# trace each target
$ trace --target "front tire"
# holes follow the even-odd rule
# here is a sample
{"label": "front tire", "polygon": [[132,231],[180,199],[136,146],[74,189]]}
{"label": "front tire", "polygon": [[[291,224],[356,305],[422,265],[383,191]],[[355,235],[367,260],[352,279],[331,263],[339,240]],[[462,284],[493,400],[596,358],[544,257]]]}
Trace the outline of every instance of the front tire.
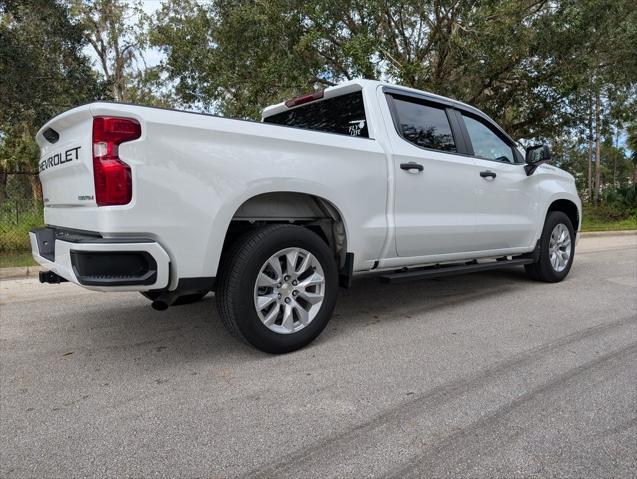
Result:
{"label": "front tire", "polygon": [[525,265],[525,269],[529,277],[537,281],[550,282],[558,282],[563,280],[568,274],[573,262],[575,250],[575,235],[572,223],[569,218],[565,213],[558,211],[551,211],[547,216],[540,241],[540,253],[538,262],[529,265]]}
{"label": "front tire", "polygon": [[247,233],[225,254],[222,262],[217,291],[217,307],[222,320],[229,331],[242,340],[265,352],[278,354],[290,352],[301,348],[313,341],[323,330],[330,319],[336,300],[338,277],[335,258],[326,244],[317,234],[300,226],[277,224],[264,227]]}

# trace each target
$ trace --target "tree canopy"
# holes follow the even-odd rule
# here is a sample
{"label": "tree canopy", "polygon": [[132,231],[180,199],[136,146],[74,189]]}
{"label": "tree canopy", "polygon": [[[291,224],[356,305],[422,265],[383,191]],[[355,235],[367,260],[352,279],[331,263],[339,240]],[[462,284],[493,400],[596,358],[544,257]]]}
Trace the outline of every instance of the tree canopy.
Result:
{"label": "tree canopy", "polygon": [[[91,67],[90,62],[82,51],[85,41],[84,32],[70,20],[68,9],[64,5],[44,0],[0,0],[0,201],[4,200],[7,171],[33,171],[39,155],[34,136],[40,126],[53,116],[76,105],[102,97],[102,89],[98,77]],[[35,198],[39,197],[39,187],[35,178],[31,177],[31,189]]]}
{"label": "tree canopy", "polygon": [[[31,135],[51,116],[71,106],[99,98],[174,106],[245,118],[258,118],[264,106],[299,94],[354,78],[380,79],[448,96],[477,106],[501,124],[515,139],[549,140],[559,154],[556,161],[573,171],[587,199],[607,187],[617,187],[637,178],[637,165],[631,176],[623,165],[632,162],[627,147],[635,151],[637,96],[637,9],[633,0],[315,0],[311,2],[296,0],[163,0],[154,14],[146,14],[141,0],[0,0],[0,102],[0,152],[3,169],[33,165],[38,152]],[[143,57],[150,47],[161,51],[161,63],[148,68]]]}
{"label": "tree canopy", "polygon": [[155,19],[149,41],[166,52],[165,66],[178,98],[186,104],[215,108],[226,114],[257,118],[261,107],[300,92],[357,77],[382,79],[448,96],[476,105],[499,121],[513,137],[550,137],[579,122],[577,115],[583,93],[590,92],[591,82],[610,83],[619,90],[629,88],[636,77],[637,37],[634,1],[609,1],[569,0],[557,2],[530,0],[476,1],[403,0],[390,2],[378,0],[356,1],[218,1],[206,6],[190,1],[172,0],[164,4]]}

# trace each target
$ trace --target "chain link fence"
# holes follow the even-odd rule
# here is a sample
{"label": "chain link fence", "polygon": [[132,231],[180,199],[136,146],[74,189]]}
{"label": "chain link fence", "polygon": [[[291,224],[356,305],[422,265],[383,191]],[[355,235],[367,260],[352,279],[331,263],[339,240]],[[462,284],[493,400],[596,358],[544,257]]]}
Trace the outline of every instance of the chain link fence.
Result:
{"label": "chain link fence", "polygon": [[30,229],[43,225],[43,207],[37,174],[21,173],[19,174],[4,174],[2,188],[0,195],[0,254],[30,251],[30,246],[28,233]]}

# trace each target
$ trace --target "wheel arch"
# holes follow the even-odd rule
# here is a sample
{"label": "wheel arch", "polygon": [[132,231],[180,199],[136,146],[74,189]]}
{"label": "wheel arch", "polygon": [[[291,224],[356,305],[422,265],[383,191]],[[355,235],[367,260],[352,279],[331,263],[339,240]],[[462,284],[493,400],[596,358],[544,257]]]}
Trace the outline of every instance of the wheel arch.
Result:
{"label": "wheel arch", "polygon": [[218,261],[220,262],[224,252],[233,241],[246,231],[266,224],[283,223],[297,224],[306,227],[314,232],[325,241],[334,253],[340,270],[346,265],[347,256],[348,232],[346,221],[343,213],[333,202],[323,196],[307,192],[278,190],[256,193],[244,199],[235,209],[226,226]]}
{"label": "wheel arch", "polygon": [[560,198],[552,201],[548,207],[546,212],[545,217],[552,211],[560,211],[566,214],[570,220],[576,233],[579,229],[580,223],[580,211],[576,203],[569,199],[564,198]]}

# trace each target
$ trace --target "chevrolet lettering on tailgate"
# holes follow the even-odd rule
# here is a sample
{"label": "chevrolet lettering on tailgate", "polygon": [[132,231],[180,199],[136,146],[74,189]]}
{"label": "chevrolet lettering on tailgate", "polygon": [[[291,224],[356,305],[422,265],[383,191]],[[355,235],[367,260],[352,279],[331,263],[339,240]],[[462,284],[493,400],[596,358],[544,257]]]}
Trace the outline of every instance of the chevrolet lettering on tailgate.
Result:
{"label": "chevrolet lettering on tailgate", "polygon": [[76,160],[79,160],[79,151],[81,148],[80,146],[66,150],[63,154],[62,152],[52,155],[45,159],[42,159],[39,164],[39,171],[42,172],[52,167],[66,163]]}

